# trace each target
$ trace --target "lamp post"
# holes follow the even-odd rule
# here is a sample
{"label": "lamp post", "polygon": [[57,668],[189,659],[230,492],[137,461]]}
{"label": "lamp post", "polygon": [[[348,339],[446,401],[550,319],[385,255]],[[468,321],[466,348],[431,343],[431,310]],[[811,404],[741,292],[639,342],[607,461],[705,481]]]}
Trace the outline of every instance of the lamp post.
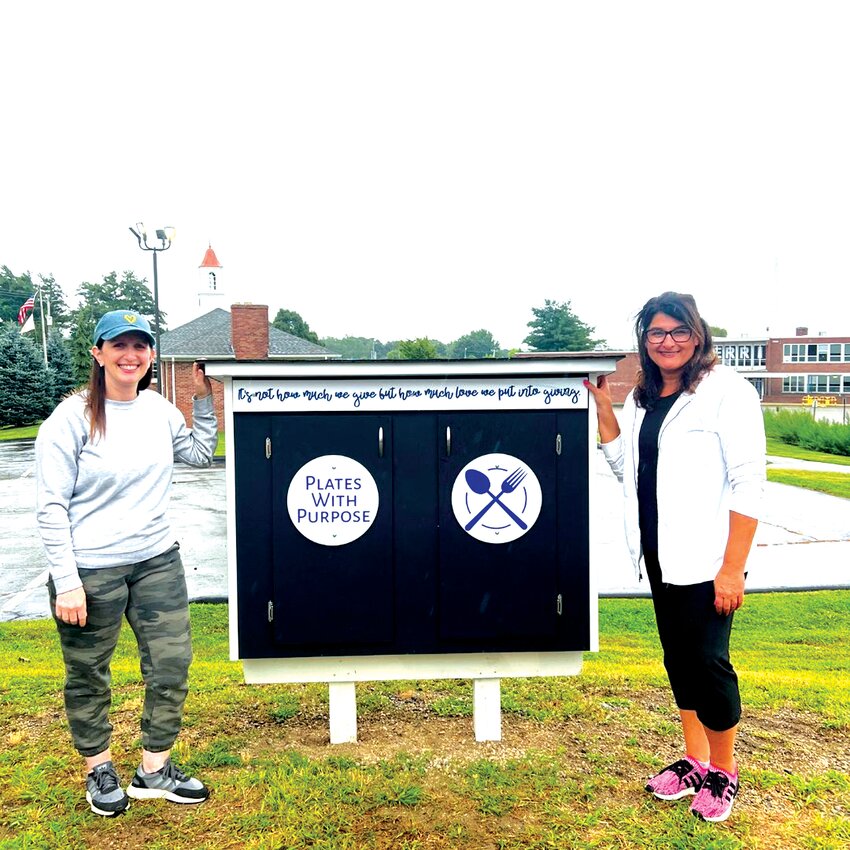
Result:
{"label": "lamp post", "polygon": [[135,236],[141,249],[153,252],[153,277],[155,317],[155,351],[157,386],[158,391],[163,395],[162,376],[160,354],[160,319],[158,291],[157,253],[170,249],[175,233],[175,228],[169,227],[155,230],[156,239],[160,242],[159,246],[148,244],[148,238],[146,228],[142,222],[137,222],[135,228],[129,227],[130,232]]}

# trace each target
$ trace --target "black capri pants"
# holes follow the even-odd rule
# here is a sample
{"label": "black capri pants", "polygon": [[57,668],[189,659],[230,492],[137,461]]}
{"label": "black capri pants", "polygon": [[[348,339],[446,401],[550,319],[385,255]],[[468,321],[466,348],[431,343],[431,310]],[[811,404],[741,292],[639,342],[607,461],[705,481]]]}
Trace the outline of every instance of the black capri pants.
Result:
{"label": "black capri pants", "polygon": [[713,581],[689,585],[675,585],[663,582],[657,552],[644,550],[644,558],[651,589],[659,636],[664,654],[664,663],[678,709],[695,711],[700,722],[711,731],[725,732],[738,724],[741,714],[741,704],[737,676],[729,657],[729,646],[733,615],[719,615],[714,608],[715,591]]}

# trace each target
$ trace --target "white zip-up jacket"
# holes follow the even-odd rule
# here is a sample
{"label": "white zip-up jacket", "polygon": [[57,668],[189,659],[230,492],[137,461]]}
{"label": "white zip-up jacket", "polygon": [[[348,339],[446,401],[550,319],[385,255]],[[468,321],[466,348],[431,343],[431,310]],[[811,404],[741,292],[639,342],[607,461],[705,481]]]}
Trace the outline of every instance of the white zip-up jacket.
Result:
{"label": "white zip-up jacket", "polygon": [[[681,393],[662,424],[658,439],[657,495],[659,560],[664,583],[687,585],[713,580],[721,567],[729,534],[730,510],[757,520],[760,516],[766,472],[764,421],[756,388],[733,370],[719,365],[706,374],[692,393]],[[608,463],[625,488],[625,529],[628,547],[639,576],[642,576],[642,554],[637,495],[638,437],[646,411],[635,404],[634,391],[626,398],[621,419],[621,436],[601,447]]]}

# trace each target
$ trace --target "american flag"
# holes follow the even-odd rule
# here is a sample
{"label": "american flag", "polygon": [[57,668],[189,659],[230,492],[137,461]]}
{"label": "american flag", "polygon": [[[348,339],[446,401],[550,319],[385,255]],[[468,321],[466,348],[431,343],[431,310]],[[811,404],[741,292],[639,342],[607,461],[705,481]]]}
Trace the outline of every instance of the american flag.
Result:
{"label": "american flag", "polygon": [[17,319],[19,324],[23,325],[29,312],[33,311],[34,307],[34,297],[32,294],[20,308]]}

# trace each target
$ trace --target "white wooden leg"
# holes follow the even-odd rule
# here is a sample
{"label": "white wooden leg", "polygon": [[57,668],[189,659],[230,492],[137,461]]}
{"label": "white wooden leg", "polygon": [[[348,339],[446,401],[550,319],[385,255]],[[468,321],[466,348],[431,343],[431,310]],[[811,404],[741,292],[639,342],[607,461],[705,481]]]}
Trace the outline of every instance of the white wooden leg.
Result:
{"label": "white wooden leg", "polygon": [[476,741],[501,741],[501,733],[500,679],[473,679],[473,696],[474,730]]}
{"label": "white wooden leg", "polygon": [[330,744],[355,743],[357,738],[356,694],[354,682],[330,682],[329,687],[329,706]]}

